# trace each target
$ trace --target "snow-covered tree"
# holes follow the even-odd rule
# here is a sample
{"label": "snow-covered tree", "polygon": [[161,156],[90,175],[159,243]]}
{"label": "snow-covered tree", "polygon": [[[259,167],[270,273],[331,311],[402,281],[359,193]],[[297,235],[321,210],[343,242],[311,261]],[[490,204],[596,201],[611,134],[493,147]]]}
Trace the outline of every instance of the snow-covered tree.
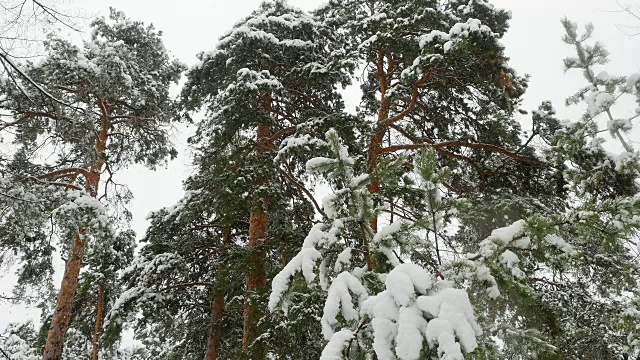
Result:
{"label": "snow-covered tree", "polygon": [[0,336],[0,356],[9,360],[17,359],[26,360],[36,360],[41,358],[32,345],[37,335],[36,330],[30,322],[26,324],[9,324],[9,325]]}
{"label": "snow-covered tree", "polygon": [[[110,19],[94,20],[92,38],[80,48],[53,36],[47,42],[47,57],[11,68],[21,76],[2,79],[0,107],[13,120],[0,122],[0,128],[15,131],[14,154],[0,157],[0,249],[19,265],[16,299],[36,299],[44,310],[42,330],[13,324],[0,338],[0,357],[33,358],[46,346],[44,359],[308,359],[633,359],[640,355],[640,267],[636,264],[640,223],[639,154],[633,147],[633,128],[640,115],[640,75],[616,76],[600,70],[608,61],[604,45],[591,42],[593,26],[580,33],[576,24],[564,19],[565,40],[577,53],[564,61],[567,70],[582,70],[588,84],[566,103],[585,107],[585,115],[573,121],[559,121],[550,102],[533,111],[531,131],[524,132],[516,118],[527,82],[510,67],[500,40],[508,30],[509,14],[485,0],[331,0],[311,15],[276,0],[268,1],[235,25],[190,71],[178,105],[170,99],[167,87],[178,78],[183,66],[169,58],[156,31],[113,11]],[[173,206],[153,212],[138,255],[133,257],[135,235],[129,230],[126,203],[132,194],[114,182],[114,173],[135,162],[154,167],[176,154],[168,140],[169,119],[198,120],[196,135],[191,138],[195,172],[184,182],[185,196]],[[346,114],[338,87],[359,80],[363,99],[355,114]],[[52,259],[59,252],[67,262],[65,277],[55,306]],[[131,327],[140,343],[131,349],[117,349],[122,328]]]}
{"label": "snow-covered tree", "polygon": [[[368,176],[354,177],[351,169],[356,161],[343,155],[340,145],[334,145],[333,157],[308,162],[308,170],[322,169],[328,172],[327,180],[335,186],[334,194],[323,200],[327,221],[315,226],[306,239],[302,250],[274,280],[270,308],[282,307],[285,311],[292,301],[286,297],[290,286],[299,287],[294,274],[301,271],[313,290],[316,280],[328,297],[321,325],[327,342],[323,355],[328,359],[375,355],[379,358],[462,358],[464,351],[470,358],[623,358],[621,310],[618,304],[631,294],[637,285],[637,268],[630,260],[631,237],[636,230],[636,187],[633,154],[623,154],[619,159],[629,168],[615,168],[615,162],[606,152],[594,149],[585,128],[562,126],[547,103],[534,113],[534,128],[527,142],[521,142],[521,129],[509,116],[513,108],[488,107],[485,119],[471,109],[448,118],[451,129],[432,127],[431,132],[414,138],[421,141],[410,146],[393,144],[399,137],[389,137],[389,152],[424,148],[431,150],[424,155],[398,156],[381,172],[375,168],[369,184]],[[465,290],[449,290],[466,299],[471,315],[442,320],[453,330],[450,342],[437,343],[428,326],[444,311],[436,299],[448,286]],[[353,16],[353,25],[367,19],[358,31],[379,30],[373,25],[387,22],[393,29],[402,28],[391,20],[396,3],[382,5],[381,16],[356,15],[358,5],[365,12],[375,9],[374,2],[354,4],[343,16]],[[476,16],[486,15],[495,9],[486,2],[473,2],[449,9],[469,13],[474,9],[483,9]],[[429,40],[442,36],[444,58],[457,44],[449,38],[456,33],[430,33]],[[399,198],[382,207],[378,190],[372,188],[388,182],[389,193]],[[392,291],[406,276],[407,287],[415,292],[401,300]],[[636,93],[634,77],[616,80],[620,91]],[[455,325],[464,318],[474,338],[458,335]],[[392,224],[377,231],[378,214],[386,211]],[[596,83],[579,96],[590,91],[603,98],[617,88],[613,86],[609,90],[595,88]],[[530,144],[535,137],[550,143],[538,153]],[[461,163],[480,175],[481,181],[470,181]],[[331,1],[324,15],[349,2]],[[380,31],[368,38],[373,42],[401,37],[384,37]],[[585,58],[591,62],[600,50],[589,47]],[[398,115],[407,116],[420,105],[397,107],[406,110]],[[371,72],[383,76],[389,61],[382,57],[383,71]],[[374,310],[379,302],[388,302],[378,309],[395,309],[385,313]],[[468,148],[469,152],[448,152],[449,148]],[[589,338],[589,346],[579,345],[578,338]],[[372,109],[379,109],[384,101],[372,101]],[[404,319],[401,314],[414,306],[414,311]],[[362,86],[374,95],[380,88]],[[364,221],[369,216],[377,220],[364,227]],[[491,23],[499,34],[503,29],[497,22]],[[428,89],[435,85],[426,83],[416,89]],[[360,227],[359,232],[348,225],[351,221]],[[406,231],[387,238],[387,232]],[[345,264],[351,264],[351,271],[343,272]],[[338,144],[334,134],[328,144]],[[465,132],[474,134],[473,138],[463,138]],[[418,177],[411,177],[409,170],[417,171]],[[418,99],[418,94],[399,99]],[[365,196],[364,185],[373,196]],[[437,118],[442,114],[414,120]],[[401,196],[408,196],[415,201],[406,201]],[[366,49],[366,41],[358,49]],[[588,123],[595,114],[586,117]]]}
{"label": "snow-covered tree", "polygon": [[[296,239],[314,216],[308,190],[296,177],[300,172],[301,164],[296,156],[306,139],[314,139],[311,134],[328,123],[346,120],[340,127],[349,131],[348,117],[341,116],[342,102],[336,90],[337,85],[349,80],[336,56],[331,56],[330,31],[311,16],[280,1],[264,2],[252,15],[238,23],[232,30],[220,39],[214,51],[200,55],[200,63],[189,71],[183,97],[186,110],[191,111],[203,108],[208,112],[192,142],[196,149],[196,163],[201,171],[187,181],[187,189],[200,194],[192,200],[199,203],[204,212],[214,216],[201,225],[210,225],[214,220],[223,226],[235,226],[239,222],[247,225],[248,235],[240,240],[248,242],[243,265],[246,276],[243,347],[248,356],[259,359],[267,350],[268,315],[264,303],[268,280],[280,264],[297,245],[290,240]],[[278,162],[273,161],[281,144],[286,148]]]}
{"label": "snow-covered tree", "polygon": [[[327,342],[320,359],[359,358],[375,353],[378,359],[416,359],[439,353],[441,358],[462,359],[462,353],[472,353],[478,346],[476,339],[482,332],[475,319],[473,308],[465,291],[452,288],[450,283],[442,281],[419,265],[402,260],[416,249],[418,238],[408,232],[415,224],[405,220],[396,221],[374,233],[369,221],[375,210],[367,186],[370,180],[368,175],[356,175],[353,170],[356,160],[351,157],[335,131],[331,130],[325,135],[331,158],[313,158],[307,162],[307,171],[325,174],[336,187],[333,193],[322,200],[326,219],[312,228],[305,240],[302,249],[274,279],[269,304],[271,311],[281,306],[286,312],[291,305],[288,293],[296,273],[301,272],[309,285],[327,293],[321,322],[323,335]],[[416,164],[424,177],[423,191],[433,193],[434,187],[436,154],[433,150],[422,155]],[[361,251],[363,242],[368,244],[370,252],[381,252],[387,259],[386,271],[373,271],[369,266],[368,253]],[[430,347],[422,346],[426,339]]]}
{"label": "snow-covered tree", "polygon": [[188,195],[171,209],[159,210],[150,216],[151,225],[143,241],[144,245],[135,261],[124,270],[123,275],[127,290],[120,296],[107,316],[107,326],[133,325],[137,337],[145,346],[149,358],[166,359],[202,359],[205,353],[208,359],[216,359],[222,351],[226,353],[233,351],[233,347],[228,344],[231,340],[221,335],[223,330],[231,329],[236,336],[235,349],[240,349],[241,328],[235,324],[241,323],[242,301],[227,301],[237,296],[241,300],[243,276],[240,270],[233,274],[226,269],[239,261],[241,250],[241,239],[246,231],[246,225],[226,226],[217,225],[198,201],[192,200],[196,193]]}
{"label": "snow-covered tree", "polygon": [[[365,71],[361,83],[363,94],[359,115],[369,123],[367,172],[373,177],[369,189],[376,203],[393,203],[406,208],[414,197],[398,179],[399,171],[411,172],[410,167],[395,166],[388,169],[388,164],[404,163],[402,156],[411,158],[415,150],[427,147],[436,149],[443,161],[456,168],[448,186],[450,190],[460,193],[491,191],[491,183],[502,181],[496,174],[500,168],[509,165],[523,169],[532,167],[512,164],[522,162],[527,165],[534,163],[530,153],[519,151],[518,126],[510,117],[526,85],[525,79],[518,77],[508,64],[499,40],[507,30],[508,13],[485,1],[367,1],[336,0],[318,11],[320,18],[337,33],[342,35],[347,56],[353,57]],[[509,179],[511,173],[507,171],[503,177]],[[375,217],[371,228],[377,229]],[[390,179],[383,178],[390,173]]]}
{"label": "snow-covered tree", "polygon": [[[550,104],[545,104],[534,115],[534,121],[548,146],[545,151],[548,162],[559,169],[564,187],[569,195],[565,213],[545,219],[547,226],[552,224],[561,231],[560,235],[570,243],[579,256],[567,264],[558,264],[550,269],[554,280],[536,289],[552,309],[554,325],[552,337],[563,357],[574,358],[633,358],[637,319],[634,315],[637,305],[633,294],[637,293],[640,270],[636,262],[639,206],[638,199],[638,154],[627,137],[640,113],[636,105],[640,75],[616,76],[600,69],[608,63],[608,54],[603,44],[590,42],[595,28],[589,24],[582,33],[576,24],[564,18],[563,23],[566,33],[563,40],[575,49],[575,56],[565,59],[566,70],[581,70],[588,85],[566,100],[568,105],[582,105],[586,110],[582,118],[571,121],[558,121]],[[608,134],[614,141],[610,141],[603,134]]]}
{"label": "snow-covered tree", "polygon": [[[168,123],[176,115],[168,92],[170,84],[178,80],[183,66],[170,58],[155,28],[128,19],[121,13],[112,11],[109,19],[99,18],[92,23],[93,35],[81,48],[53,36],[46,43],[47,55],[42,61],[24,63],[20,69],[26,77],[3,79],[1,108],[12,115],[15,120],[2,126],[14,129],[17,149],[13,161],[7,166],[11,171],[11,180],[49,186],[67,191],[71,201],[48,211],[58,220],[61,253],[66,260],[64,277],[52,319],[44,359],[59,359],[62,353],[65,335],[70,323],[81,269],[87,246],[108,247],[114,239],[111,221],[122,219],[121,205],[129,196],[128,191],[115,183],[111,175],[134,162],[154,167],[176,154],[168,139]],[[117,216],[109,221],[108,213]]]}

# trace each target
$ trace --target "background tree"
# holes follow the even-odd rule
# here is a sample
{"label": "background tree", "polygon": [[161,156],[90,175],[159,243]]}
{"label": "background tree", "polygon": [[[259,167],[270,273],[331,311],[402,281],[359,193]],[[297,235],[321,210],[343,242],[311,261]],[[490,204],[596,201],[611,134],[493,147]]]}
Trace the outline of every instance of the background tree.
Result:
{"label": "background tree", "polygon": [[35,360],[39,359],[39,355],[32,346],[32,343],[36,336],[36,331],[32,323],[26,324],[10,324],[0,336],[0,356],[6,359],[16,359]]}
{"label": "background tree", "polygon": [[[636,246],[638,223],[634,218],[637,214],[638,174],[638,156],[626,137],[638,116],[633,102],[638,95],[637,83],[640,76],[636,74],[627,77],[611,75],[605,71],[595,70],[608,62],[608,54],[602,43],[589,43],[594,31],[593,25],[587,25],[583,33],[579,32],[578,25],[564,18],[563,23],[566,33],[564,41],[575,49],[575,56],[564,60],[567,71],[580,70],[589,84],[567,100],[567,105],[581,104],[587,108],[583,117],[574,122],[561,122],[554,118],[554,112],[547,103],[537,114],[537,122],[546,134],[545,139],[550,146],[547,150],[549,160],[567,167],[562,172],[572,202],[568,202],[564,221],[570,224],[565,238],[571,240],[580,256],[572,265],[553,268],[555,279],[562,279],[552,292],[545,286],[537,290],[546,290],[542,297],[553,307],[558,330],[554,335],[559,345],[559,351],[564,357],[589,358],[611,358],[633,356],[633,352],[626,347],[633,342],[628,330],[620,327],[622,309],[634,306],[631,294],[637,292],[638,268],[634,260],[638,253]],[[580,346],[573,346],[578,339],[590,339]],[[614,142],[608,141],[601,133],[609,133]],[[570,304],[583,304],[577,307]]]}
{"label": "background tree", "polygon": [[137,259],[123,273],[128,289],[118,300],[108,315],[107,325],[134,323],[137,338],[145,344],[149,358],[168,359],[201,359],[207,353],[207,359],[217,359],[220,354],[234,352],[241,348],[242,327],[236,324],[241,324],[242,312],[242,291],[243,277],[240,271],[233,273],[227,270],[232,264],[241,262],[243,237],[246,237],[246,225],[223,227],[212,221],[211,207],[201,208],[201,202],[188,196],[172,209],[163,209],[151,215],[152,224],[143,240],[144,245]]}
{"label": "background tree", "polygon": [[57,26],[79,32],[77,24],[80,18],[64,11],[60,3],[56,1],[46,0],[3,0],[0,4],[0,48],[0,63],[4,76],[14,79],[18,78],[31,83],[39,89],[44,90],[37,83],[21,70],[19,66],[21,59],[41,53],[42,49],[41,43],[46,39],[46,35],[50,32],[55,32]]}
{"label": "background tree", "polygon": [[[91,40],[81,49],[63,40],[53,37],[46,44],[48,56],[38,64],[26,63],[21,70],[27,76],[20,79],[5,79],[2,107],[11,113],[15,120],[5,125],[15,129],[15,142],[18,147],[11,168],[15,170],[11,175],[14,179],[87,193],[74,199],[76,207],[95,209],[99,215],[102,207],[97,198],[111,205],[112,213],[117,215],[118,201],[126,200],[128,193],[112,181],[112,174],[132,163],[142,163],[154,168],[167,158],[175,156],[175,150],[170,146],[167,133],[169,122],[174,115],[172,103],[168,93],[169,83],[177,81],[183,65],[171,60],[154,28],[129,20],[121,13],[112,10],[110,20],[98,19],[92,23],[93,31]],[[70,222],[64,232],[60,233],[64,252],[68,252],[65,274],[52,320],[44,358],[59,359],[62,353],[64,337],[70,320],[87,242],[97,246],[106,245],[113,237],[109,231],[93,235],[80,223],[72,223],[73,218],[65,215]],[[53,151],[56,156],[49,162],[43,163],[36,159],[44,151]],[[106,225],[106,217],[102,215],[93,220]],[[106,179],[102,177],[103,172],[110,174]],[[93,200],[83,200],[87,196]]]}
{"label": "background tree", "polygon": [[619,25],[618,27],[626,34],[630,36],[636,36],[640,35],[640,5],[632,3],[622,3],[618,1],[618,5],[620,8],[622,13],[626,15],[633,21],[634,25]]}

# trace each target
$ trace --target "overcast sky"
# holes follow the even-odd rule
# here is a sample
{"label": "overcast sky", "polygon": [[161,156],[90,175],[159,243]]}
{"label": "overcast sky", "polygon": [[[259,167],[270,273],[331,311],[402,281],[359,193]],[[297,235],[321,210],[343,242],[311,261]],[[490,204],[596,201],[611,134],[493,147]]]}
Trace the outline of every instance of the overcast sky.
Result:
{"label": "overcast sky", "polygon": [[[640,36],[632,37],[625,35],[618,27],[638,23],[618,12],[619,6],[615,0],[492,0],[493,4],[512,11],[511,29],[503,40],[511,65],[521,74],[531,74],[530,88],[525,97],[524,107],[528,110],[535,109],[543,100],[552,100],[558,109],[561,118],[577,117],[581,111],[563,109],[563,100],[585,84],[579,73],[563,74],[562,59],[572,53],[572,49],[561,42],[563,31],[559,20],[565,15],[581,24],[593,22],[596,27],[595,38],[605,43],[611,55],[611,62],[605,69],[614,75],[626,75],[640,71]],[[130,18],[153,24],[164,33],[165,46],[175,56],[190,66],[196,61],[195,54],[213,49],[219,37],[237,21],[248,14],[260,4],[261,0],[186,0],[176,1],[120,0],[101,1],[89,0],[75,0],[74,4],[88,15],[108,14],[108,5],[125,12]],[[134,218],[133,225],[139,236],[143,235],[147,224],[144,217],[151,211],[173,204],[182,195],[181,182],[190,173],[189,154],[184,144],[190,129],[182,130],[174,136],[181,155],[165,169],[153,172],[135,166],[120,177],[120,181],[128,184],[135,195],[132,208]],[[0,331],[10,321],[23,321],[28,317],[37,317],[39,313],[20,307],[9,307],[0,303]],[[289,0],[290,4],[311,11],[326,0]],[[0,279],[0,294],[8,292],[9,279]],[[359,100],[351,96],[346,103],[353,105]],[[640,0],[625,0],[638,5]]]}

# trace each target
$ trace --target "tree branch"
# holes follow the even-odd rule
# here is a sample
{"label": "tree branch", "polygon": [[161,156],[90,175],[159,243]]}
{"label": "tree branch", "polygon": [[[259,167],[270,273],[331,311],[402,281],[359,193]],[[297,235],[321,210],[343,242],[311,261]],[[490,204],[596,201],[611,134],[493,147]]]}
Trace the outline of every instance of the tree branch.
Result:
{"label": "tree branch", "polygon": [[419,86],[427,82],[434,74],[435,70],[431,70],[422,78],[414,83],[412,86],[412,94],[409,107],[397,115],[391,118],[382,121],[382,126],[388,126],[397,122],[401,120],[411,113],[415,109],[417,105],[419,93]]}
{"label": "tree branch", "polygon": [[31,84],[39,91],[44,95],[58,104],[62,105],[84,112],[84,109],[74,106],[59,99],[52,95],[45,89],[34,81],[30,76],[23,71],[14,63],[9,59],[6,53],[0,52],[0,58],[8,64],[19,74]]}
{"label": "tree branch", "polygon": [[202,286],[212,288],[216,285],[209,283],[196,282],[192,283],[187,283],[172,285],[167,286],[160,290],[163,291],[179,288],[193,287]]}
{"label": "tree branch", "polygon": [[296,181],[294,177],[281,169],[278,169],[281,175],[282,175],[293,185],[300,191],[304,193],[309,199],[313,204],[317,211],[325,218],[327,218],[326,214],[321,208],[313,196],[308,189],[301,184]]}

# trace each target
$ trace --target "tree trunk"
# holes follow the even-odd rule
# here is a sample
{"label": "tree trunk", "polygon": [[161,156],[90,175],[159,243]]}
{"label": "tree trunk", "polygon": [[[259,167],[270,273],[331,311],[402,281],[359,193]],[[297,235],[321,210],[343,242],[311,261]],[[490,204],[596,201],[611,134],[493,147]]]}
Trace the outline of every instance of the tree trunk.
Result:
{"label": "tree trunk", "polygon": [[[246,279],[247,295],[245,300],[245,304],[243,324],[243,350],[247,350],[256,338],[258,333],[257,329],[257,325],[264,311],[257,302],[256,295],[265,290],[266,280],[266,255],[262,246],[267,236],[268,222],[268,215],[266,210],[269,200],[265,197],[253,199],[252,207],[250,216],[249,237],[250,263]],[[272,145],[269,141],[272,135],[272,130],[270,125],[265,123],[259,123],[257,131],[257,151],[259,155],[266,153],[271,149]],[[262,186],[266,184],[268,180],[266,177],[258,180],[257,185]],[[257,350],[252,357],[254,359],[260,359],[264,357]]]}
{"label": "tree trunk", "polygon": [[64,275],[59,293],[55,310],[52,319],[43,356],[43,360],[58,360],[62,359],[64,340],[70,322],[74,299],[78,284],[79,274],[82,264],[86,244],[81,233],[77,233],[70,259],[66,263]]}
{"label": "tree trunk", "polygon": [[253,211],[250,217],[249,246],[251,253],[251,263],[246,280],[247,292],[247,299],[245,300],[243,342],[243,349],[247,349],[257,336],[257,324],[262,314],[262,312],[257,303],[255,298],[261,290],[264,290],[266,283],[265,275],[266,271],[265,256],[264,252],[260,247],[266,238],[267,232],[268,216],[264,210],[261,209]]}
{"label": "tree trunk", "polygon": [[222,339],[222,320],[224,316],[225,308],[225,293],[220,289],[214,289],[210,312],[211,320],[210,318],[211,323],[208,335],[207,344],[207,349],[206,360],[216,360],[219,358]]}
{"label": "tree trunk", "polygon": [[[380,181],[375,175],[378,162],[378,156],[383,143],[385,133],[387,129],[385,122],[388,118],[390,113],[390,102],[387,98],[387,94],[389,86],[389,77],[385,68],[385,55],[381,48],[377,53],[377,71],[380,93],[380,107],[378,115],[378,127],[371,140],[368,151],[369,162],[368,165],[368,171],[371,177],[371,181],[368,187],[368,191],[372,194],[377,194],[380,190]],[[375,233],[378,229],[377,222],[377,217],[373,217],[370,222],[370,226]]]}
{"label": "tree trunk", "polygon": [[[368,170],[371,180],[368,186],[368,190],[370,194],[374,195],[379,193],[381,188],[380,180],[375,173],[377,169],[378,161],[378,157],[383,144],[384,137],[388,127],[385,123],[388,119],[390,112],[390,102],[387,98],[387,94],[390,83],[389,76],[385,67],[385,59],[387,60],[382,49],[378,49],[377,54],[377,73],[379,82],[380,98],[380,108],[378,114],[378,122],[377,127],[370,141],[368,152]],[[371,256],[369,249],[369,245],[366,233],[363,231],[364,243],[364,253],[365,259],[370,270],[375,270],[377,266],[376,262]],[[377,216],[373,216],[370,220],[370,226],[375,234],[378,230],[378,221]],[[388,64],[390,68],[392,64]]]}
{"label": "tree trunk", "polygon": [[[382,147],[382,143],[384,138],[384,131],[381,129],[375,134],[370,143],[369,148],[368,154],[369,158],[368,171],[371,177],[371,180],[368,186],[368,190],[370,194],[378,194],[380,191],[380,182],[376,175],[375,177],[375,172],[377,168],[379,151]],[[378,230],[377,221],[377,217],[374,216],[370,221],[370,225],[375,234]]]}
{"label": "tree trunk", "polygon": [[[55,311],[53,315],[42,360],[57,360],[62,359],[62,355],[64,343],[64,339],[70,325],[71,315],[79,280],[79,274],[81,267],[86,246],[86,242],[83,238],[84,230],[79,230],[72,250],[70,259],[66,263],[64,276],[58,297]],[[95,163],[90,166],[89,173],[86,177],[85,190],[91,197],[97,197],[102,169],[105,163],[108,135],[111,124],[109,120],[110,112],[104,102],[99,99],[98,101],[103,113],[99,130],[95,138],[95,143],[98,157]]]}
{"label": "tree trunk", "polygon": [[[206,360],[215,360],[219,359],[222,340],[222,322],[225,311],[225,291],[222,283],[224,278],[225,267],[222,261],[218,266],[216,275],[217,279],[215,288],[213,289],[213,293],[210,311],[210,327],[208,331]],[[231,243],[231,226],[226,226],[224,229],[222,249],[220,255],[224,255],[224,247]]]}
{"label": "tree trunk", "polygon": [[99,351],[100,347],[99,344],[100,334],[102,330],[103,313],[104,309],[105,291],[105,286],[102,282],[99,287],[99,291],[96,306],[96,321],[94,330],[93,341],[93,345],[92,360],[98,360],[99,356]]}

